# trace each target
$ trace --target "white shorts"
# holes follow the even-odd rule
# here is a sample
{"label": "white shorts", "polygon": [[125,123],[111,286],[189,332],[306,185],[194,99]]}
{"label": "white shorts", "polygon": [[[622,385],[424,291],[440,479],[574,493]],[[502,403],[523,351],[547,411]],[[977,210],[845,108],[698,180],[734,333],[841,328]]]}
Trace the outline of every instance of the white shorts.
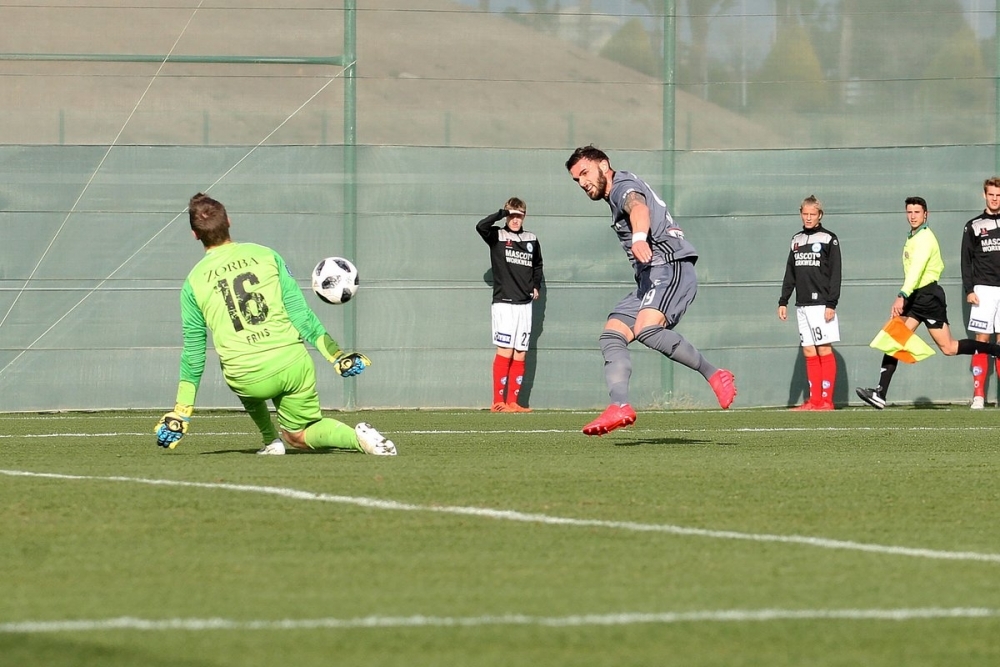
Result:
{"label": "white shorts", "polygon": [[501,348],[512,348],[518,351],[527,351],[530,339],[532,319],[532,302],[524,304],[493,303],[491,308],[492,320],[492,337],[494,345]]}
{"label": "white shorts", "polygon": [[828,323],[825,319],[826,306],[820,305],[796,307],[796,312],[801,343],[802,347],[825,345],[840,341],[839,321],[835,311],[834,318]]}
{"label": "white shorts", "polygon": [[968,325],[968,332],[976,334],[992,334],[1000,332],[1000,286],[975,285],[973,289],[979,300],[979,304],[971,306]]}

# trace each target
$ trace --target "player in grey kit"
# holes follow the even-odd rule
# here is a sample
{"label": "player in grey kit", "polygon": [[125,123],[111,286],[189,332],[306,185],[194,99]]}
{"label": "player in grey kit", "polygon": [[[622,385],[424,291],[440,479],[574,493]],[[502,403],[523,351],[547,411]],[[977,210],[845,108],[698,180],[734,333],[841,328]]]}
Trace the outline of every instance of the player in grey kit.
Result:
{"label": "player in grey kit", "polygon": [[582,429],[586,435],[601,435],[636,422],[636,413],[627,400],[632,366],[628,345],[634,340],[703,375],[714,391],[722,408],[729,408],[736,395],[733,373],[710,364],[694,346],[673,330],[696,296],[697,279],[694,267],[698,254],[672,219],[662,199],[640,178],[626,171],[612,169],[607,154],[590,144],[575,150],[565,165],[571,176],[593,201],[606,200],[611,208],[612,226],[634,270],[637,288],[622,299],[610,313],[599,340],[605,362],[605,377],[612,403],[601,415]]}

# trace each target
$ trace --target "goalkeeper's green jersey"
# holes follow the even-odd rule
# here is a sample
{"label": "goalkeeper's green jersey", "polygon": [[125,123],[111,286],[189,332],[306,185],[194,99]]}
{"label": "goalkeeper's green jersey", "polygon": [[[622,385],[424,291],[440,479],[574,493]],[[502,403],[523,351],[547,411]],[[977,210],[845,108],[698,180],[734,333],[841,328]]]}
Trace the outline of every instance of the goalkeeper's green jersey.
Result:
{"label": "goalkeeper's green jersey", "polygon": [[212,331],[213,341],[227,382],[237,384],[265,379],[283,370],[300,358],[303,340],[315,345],[327,332],[306,303],[301,290],[280,256],[272,249],[256,244],[230,242],[209,250],[201,261],[191,270],[181,289],[181,307],[183,336],[178,403],[192,405],[205,367],[207,328]]}

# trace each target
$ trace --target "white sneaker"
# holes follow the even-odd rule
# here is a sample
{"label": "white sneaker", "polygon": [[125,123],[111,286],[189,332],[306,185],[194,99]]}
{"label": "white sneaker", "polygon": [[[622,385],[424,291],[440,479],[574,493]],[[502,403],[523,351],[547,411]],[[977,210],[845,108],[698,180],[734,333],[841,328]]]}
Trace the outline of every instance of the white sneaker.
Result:
{"label": "white sneaker", "polygon": [[276,439],[256,452],[259,455],[285,455],[285,447],[283,441],[280,439]]}
{"label": "white sneaker", "polygon": [[984,397],[980,396],[975,396],[972,400],[970,408],[973,410],[983,410],[985,407],[985,402]]}
{"label": "white sneaker", "polygon": [[380,456],[395,456],[397,453],[394,443],[383,436],[373,427],[368,423],[363,422],[356,425],[355,430],[358,440],[362,449],[366,454]]}

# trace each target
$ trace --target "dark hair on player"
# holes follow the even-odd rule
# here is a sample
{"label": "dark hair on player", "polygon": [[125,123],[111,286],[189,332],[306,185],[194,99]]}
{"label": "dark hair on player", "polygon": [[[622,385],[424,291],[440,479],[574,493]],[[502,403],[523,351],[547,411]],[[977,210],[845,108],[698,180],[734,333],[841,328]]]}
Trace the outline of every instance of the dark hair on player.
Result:
{"label": "dark hair on player", "polygon": [[218,246],[230,240],[229,221],[227,212],[223,204],[202,193],[198,193],[190,199],[188,208],[191,229],[206,248]]}
{"label": "dark hair on player", "polygon": [[989,186],[996,187],[1000,188],[1000,176],[992,176],[984,181],[983,188],[984,194]]}
{"label": "dark hair on player", "polygon": [[610,159],[604,152],[591,144],[586,146],[578,147],[572,154],[565,164],[567,170],[569,170],[582,159],[588,159],[596,162],[607,161],[610,165]]}
{"label": "dark hair on player", "polygon": [[914,205],[918,205],[923,208],[924,212],[928,212],[927,202],[924,198],[916,196],[907,197],[905,201],[905,206]]}

